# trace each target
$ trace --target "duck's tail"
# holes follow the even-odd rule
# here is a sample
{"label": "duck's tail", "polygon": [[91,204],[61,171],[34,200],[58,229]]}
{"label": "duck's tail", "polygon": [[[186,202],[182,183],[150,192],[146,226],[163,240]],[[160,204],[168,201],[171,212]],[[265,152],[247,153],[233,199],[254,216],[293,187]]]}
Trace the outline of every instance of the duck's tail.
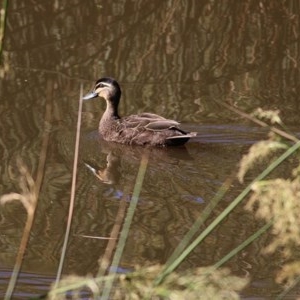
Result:
{"label": "duck's tail", "polygon": [[[197,132],[195,132],[185,133],[184,131],[180,130],[179,131],[184,134],[182,135],[181,135],[169,137],[166,140],[166,145],[169,146],[177,146],[184,145],[189,139],[197,136]],[[177,129],[178,131],[178,128]]]}

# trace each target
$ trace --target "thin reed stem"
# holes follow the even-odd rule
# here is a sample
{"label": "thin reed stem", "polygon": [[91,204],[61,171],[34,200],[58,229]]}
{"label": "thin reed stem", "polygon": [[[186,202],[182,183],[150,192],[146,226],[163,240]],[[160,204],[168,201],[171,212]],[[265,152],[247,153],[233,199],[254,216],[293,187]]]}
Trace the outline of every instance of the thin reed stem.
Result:
{"label": "thin reed stem", "polygon": [[78,157],[79,151],[80,131],[81,125],[82,107],[83,87],[81,83],[80,88],[79,104],[78,111],[77,127],[76,132],[75,149],[73,165],[72,182],[71,189],[70,202],[68,218],[67,223],[65,236],[61,254],[60,261],[57,273],[55,286],[57,285],[61,277],[64,262],[70,233],[71,226],[74,207],[75,197],[75,193],[77,174]]}

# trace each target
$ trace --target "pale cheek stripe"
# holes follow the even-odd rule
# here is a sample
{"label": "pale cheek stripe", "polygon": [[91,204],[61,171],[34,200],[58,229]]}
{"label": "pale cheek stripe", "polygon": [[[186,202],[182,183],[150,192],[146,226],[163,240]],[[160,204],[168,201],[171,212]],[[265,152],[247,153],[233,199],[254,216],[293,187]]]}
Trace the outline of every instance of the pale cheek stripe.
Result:
{"label": "pale cheek stripe", "polygon": [[101,84],[100,82],[97,86],[96,84],[95,90],[96,90],[102,86],[100,85],[108,86],[106,87],[111,87],[111,85],[110,84],[101,82]]}

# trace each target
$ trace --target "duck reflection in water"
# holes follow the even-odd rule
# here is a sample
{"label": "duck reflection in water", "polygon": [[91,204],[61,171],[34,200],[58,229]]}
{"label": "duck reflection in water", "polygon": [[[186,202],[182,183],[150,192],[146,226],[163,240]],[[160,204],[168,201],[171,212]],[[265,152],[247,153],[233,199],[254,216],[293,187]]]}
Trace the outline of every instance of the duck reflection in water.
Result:
{"label": "duck reflection in water", "polygon": [[185,144],[191,137],[195,137],[197,133],[188,133],[179,128],[179,124],[177,121],[168,119],[153,113],[144,113],[136,115],[132,115],[121,118],[118,113],[118,107],[121,96],[121,90],[119,85],[116,80],[108,77],[100,79],[96,82],[92,92],[83,97],[84,101],[98,97],[103,97],[106,101],[106,109],[99,123],[99,131],[105,141],[116,142],[124,144],[146,146],[176,146]]}
{"label": "duck reflection in water", "polygon": [[119,157],[110,152],[107,156],[107,163],[105,168],[101,170],[100,167],[93,163],[89,161],[84,162],[85,166],[101,181],[106,184],[113,184],[117,182],[120,175],[118,171],[119,169],[120,161]]}
{"label": "duck reflection in water", "polygon": [[[160,173],[165,170],[167,164],[170,170],[178,165],[181,160],[188,161],[193,160],[185,146],[181,148],[175,147],[169,149],[161,148],[149,148],[135,147],[114,143],[107,142],[103,140],[99,141],[94,140],[90,140],[85,145],[87,151],[83,160],[85,165],[94,175],[98,179],[102,182],[109,185],[117,184],[121,178],[124,180],[134,180],[136,175],[136,169],[138,168],[143,155],[149,155],[150,161],[149,167],[155,172]],[[103,154],[105,155],[106,161],[106,165],[104,165]],[[156,162],[154,164],[150,162]],[[99,156],[100,152],[102,155]]]}

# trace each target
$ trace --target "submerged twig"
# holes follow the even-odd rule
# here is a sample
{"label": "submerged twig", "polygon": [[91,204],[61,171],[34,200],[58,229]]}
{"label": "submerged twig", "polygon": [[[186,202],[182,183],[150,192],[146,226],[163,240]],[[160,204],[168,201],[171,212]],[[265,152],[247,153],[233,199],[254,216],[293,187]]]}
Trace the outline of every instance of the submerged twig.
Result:
{"label": "submerged twig", "polygon": [[215,102],[222,106],[251,121],[262,127],[267,128],[271,129],[269,130],[277,134],[282,137],[294,142],[298,142],[300,140],[295,137],[295,136],[277,128],[278,127],[270,126],[266,123],[244,112],[233,106],[228,104],[214,99]]}
{"label": "submerged twig", "polygon": [[77,127],[76,132],[75,149],[73,167],[72,182],[70,200],[69,212],[68,217],[65,236],[59,265],[57,273],[55,287],[58,283],[61,277],[66,251],[70,233],[71,226],[74,207],[75,197],[75,193],[77,174],[78,157],[79,151],[80,131],[81,123],[82,107],[83,87],[81,83],[80,90],[79,103],[78,112]]}
{"label": "submerged twig", "polygon": [[93,239],[106,240],[114,239],[116,238],[106,237],[101,237],[97,236],[85,235],[80,234],[76,235],[73,236],[77,236],[85,238],[89,238]]}

